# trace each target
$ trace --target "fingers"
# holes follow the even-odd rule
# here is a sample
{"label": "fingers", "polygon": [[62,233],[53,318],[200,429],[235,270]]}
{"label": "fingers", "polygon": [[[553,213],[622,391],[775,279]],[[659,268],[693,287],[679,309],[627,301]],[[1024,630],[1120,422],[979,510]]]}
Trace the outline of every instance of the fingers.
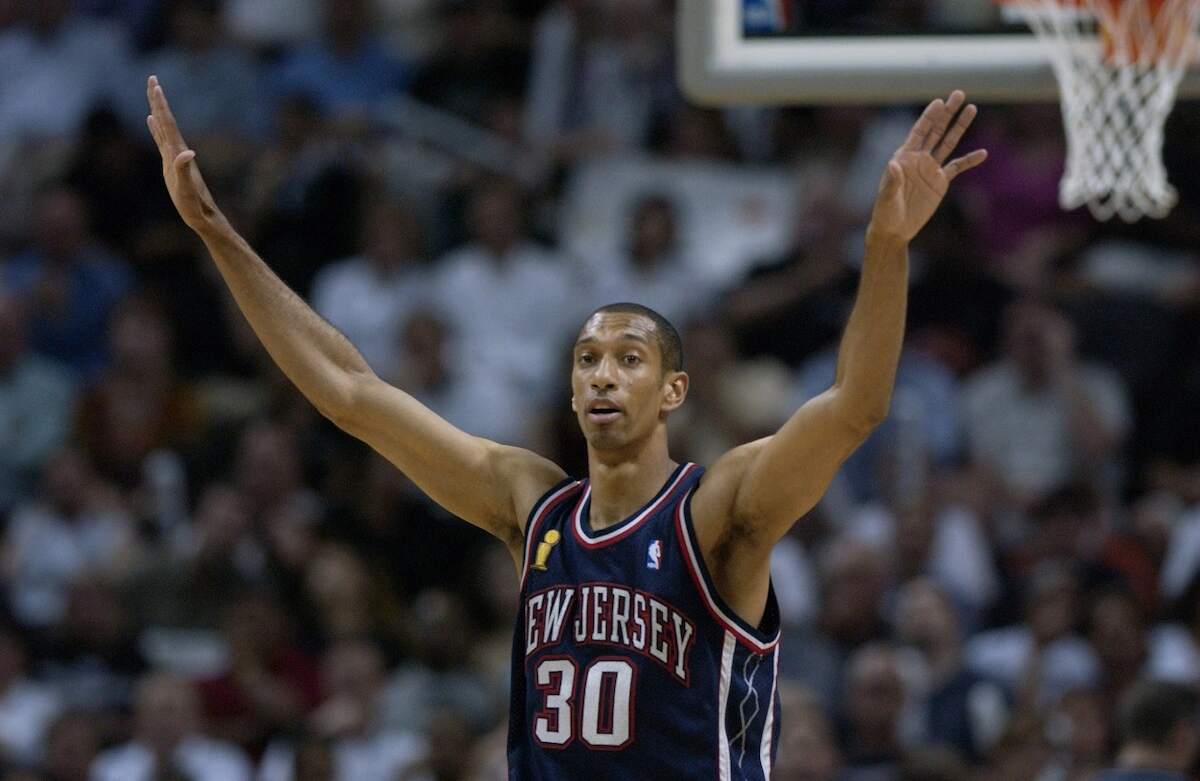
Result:
{"label": "fingers", "polygon": [[942,99],[936,99],[929,104],[914,125],[901,149],[905,151],[922,151],[925,147],[926,141],[934,126],[935,116],[945,108]]}
{"label": "fingers", "polygon": [[943,163],[954,150],[964,134],[971,124],[978,112],[977,108],[973,103],[963,108],[957,119],[934,149],[932,155],[939,164]]}
{"label": "fingers", "polygon": [[956,159],[944,166],[943,171],[948,181],[952,181],[956,176],[979,165],[987,159],[987,151],[984,149],[978,149],[962,157]]}
{"label": "fingers", "polygon": [[945,101],[939,98],[929,104],[914,126],[902,148],[907,151],[928,151],[939,145],[955,117],[965,101],[965,94],[960,90],[954,90]]}
{"label": "fingers", "polygon": [[172,159],[187,148],[178,127],[163,90],[155,75],[148,78],[147,89],[147,95],[151,110],[151,117],[155,123],[150,127],[164,159]]}

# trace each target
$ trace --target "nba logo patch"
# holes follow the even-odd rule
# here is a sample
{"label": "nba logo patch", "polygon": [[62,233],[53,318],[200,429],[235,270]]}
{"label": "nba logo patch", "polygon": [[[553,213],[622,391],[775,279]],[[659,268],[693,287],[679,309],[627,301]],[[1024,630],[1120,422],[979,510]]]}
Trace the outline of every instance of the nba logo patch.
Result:
{"label": "nba logo patch", "polygon": [[658,539],[654,539],[648,547],[646,565],[648,569],[659,570],[661,565],[661,560],[663,553],[662,542]]}

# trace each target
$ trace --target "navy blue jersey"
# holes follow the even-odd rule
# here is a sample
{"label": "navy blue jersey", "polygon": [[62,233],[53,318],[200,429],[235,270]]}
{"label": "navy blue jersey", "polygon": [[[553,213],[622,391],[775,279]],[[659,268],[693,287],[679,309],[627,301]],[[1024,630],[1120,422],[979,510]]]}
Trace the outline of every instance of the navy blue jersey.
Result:
{"label": "navy blue jersey", "polygon": [[540,499],[527,521],[520,610],[514,638],[508,755],[510,779],[753,779],[768,780],[779,733],[779,708],[777,691],[779,612],[771,590],[761,629],[741,621],[717,594],[700,555],[690,513],[690,500],[704,470],[688,463],[677,468],[655,498],[633,516],[596,534],[588,524],[590,488],[587,481],[565,480]]}

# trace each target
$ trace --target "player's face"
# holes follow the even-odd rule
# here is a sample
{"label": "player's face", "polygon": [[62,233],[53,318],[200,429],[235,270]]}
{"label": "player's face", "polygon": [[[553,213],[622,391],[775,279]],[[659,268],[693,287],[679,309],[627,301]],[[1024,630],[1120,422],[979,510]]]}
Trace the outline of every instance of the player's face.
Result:
{"label": "player's face", "polygon": [[681,372],[664,372],[653,321],[643,315],[624,313],[598,313],[590,318],[582,329],[573,351],[572,388],[572,406],[585,437],[594,448],[608,450],[626,447],[648,438],[665,419],[667,414],[682,403],[687,387],[687,375]]}

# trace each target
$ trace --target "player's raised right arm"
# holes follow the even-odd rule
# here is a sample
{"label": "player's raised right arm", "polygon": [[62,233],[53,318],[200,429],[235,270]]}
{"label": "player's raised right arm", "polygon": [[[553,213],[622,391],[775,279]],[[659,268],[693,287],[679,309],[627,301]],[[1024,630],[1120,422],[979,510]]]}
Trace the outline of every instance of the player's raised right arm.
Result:
{"label": "player's raised right arm", "polygon": [[216,206],[194,162],[195,153],[186,146],[157,78],[150,76],[147,89],[151,110],[147,123],[162,156],[165,183],[181,218],[204,242],[245,317],[276,363],[322,414],[384,455],[441,506],[502,539],[516,555],[521,547],[523,519],[538,497],[565,475],[556,465],[530,452],[498,444],[460,431],[404,392],[385,383],[374,374],[353,345],[282,282],[228,222]]}

